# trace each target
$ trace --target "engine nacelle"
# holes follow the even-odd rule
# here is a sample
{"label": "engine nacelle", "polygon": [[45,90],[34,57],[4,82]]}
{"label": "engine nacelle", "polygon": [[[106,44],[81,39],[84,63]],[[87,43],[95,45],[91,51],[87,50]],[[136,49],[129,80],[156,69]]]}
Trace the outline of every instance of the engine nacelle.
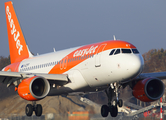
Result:
{"label": "engine nacelle", "polygon": [[44,78],[39,76],[32,76],[34,77],[27,78],[22,81],[19,85],[17,90],[19,95],[24,99],[31,101],[36,101],[44,98],[45,97],[46,97],[50,90],[50,85],[47,79]]}
{"label": "engine nacelle", "polygon": [[133,93],[134,97],[135,97],[140,100],[144,102],[150,102],[160,99],[164,93],[165,87],[163,83],[160,79],[156,78],[146,78],[146,79],[138,81],[134,87],[133,89]]}

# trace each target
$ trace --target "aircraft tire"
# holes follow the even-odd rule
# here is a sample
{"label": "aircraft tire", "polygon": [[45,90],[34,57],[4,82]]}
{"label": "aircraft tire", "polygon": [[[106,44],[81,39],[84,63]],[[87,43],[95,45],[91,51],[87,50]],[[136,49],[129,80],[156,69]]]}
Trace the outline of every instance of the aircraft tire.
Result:
{"label": "aircraft tire", "polygon": [[119,99],[118,102],[119,107],[122,107],[123,105],[123,100],[121,99]]}
{"label": "aircraft tire", "polygon": [[25,111],[27,116],[32,116],[33,112],[33,106],[31,104],[27,104],[26,108],[25,106]]}
{"label": "aircraft tire", "polygon": [[107,117],[109,112],[109,109],[107,105],[103,105],[101,108],[101,113],[102,117]]}
{"label": "aircraft tire", "polygon": [[116,117],[118,113],[118,109],[117,106],[113,106],[112,104],[110,111],[110,113],[112,117]]}
{"label": "aircraft tire", "polygon": [[37,104],[35,110],[35,115],[39,117],[40,116],[42,115],[42,108],[41,104]]}

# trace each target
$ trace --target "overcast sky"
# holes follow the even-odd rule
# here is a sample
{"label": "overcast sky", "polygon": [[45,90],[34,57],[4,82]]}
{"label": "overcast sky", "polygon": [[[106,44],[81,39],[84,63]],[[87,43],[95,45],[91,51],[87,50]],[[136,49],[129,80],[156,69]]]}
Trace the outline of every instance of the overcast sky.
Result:
{"label": "overcast sky", "polygon": [[[98,42],[108,40],[112,40],[114,34],[117,39],[127,41],[135,45],[142,54],[154,48],[158,49],[162,48],[166,49],[166,0],[13,0],[13,4],[18,18],[25,37],[27,43],[31,52],[40,54],[45,53],[52,52],[54,47],[57,50]],[[8,39],[6,25],[5,9],[4,4],[8,0],[0,0],[0,56],[9,56]]]}

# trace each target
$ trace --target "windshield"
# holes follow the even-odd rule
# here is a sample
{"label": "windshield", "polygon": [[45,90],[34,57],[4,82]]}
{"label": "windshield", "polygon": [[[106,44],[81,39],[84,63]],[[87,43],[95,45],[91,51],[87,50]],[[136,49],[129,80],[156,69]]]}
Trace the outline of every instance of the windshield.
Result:
{"label": "windshield", "polygon": [[121,54],[119,53],[124,54],[139,54],[139,51],[136,49],[129,49],[123,48],[119,48],[117,49],[113,49],[110,53],[109,55],[112,55]]}

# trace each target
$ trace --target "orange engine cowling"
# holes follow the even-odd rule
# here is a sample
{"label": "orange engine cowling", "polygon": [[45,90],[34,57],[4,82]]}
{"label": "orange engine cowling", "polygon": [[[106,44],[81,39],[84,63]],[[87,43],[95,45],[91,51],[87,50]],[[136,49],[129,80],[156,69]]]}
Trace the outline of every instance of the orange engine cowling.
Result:
{"label": "orange engine cowling", "polygon": [[39,76],[32,76],[34,77],[27,78],[22,81],[19,85],[17,90],[20,97],[22,97],[24,99],[31,101],[36,101],[44,98],[45,97],[46,97],[50,90],[50,85],[47,79],[44,78]]}
{"label": "orange engine cowling", "polygon": [[134,87],[133,88],[133,93],[134,97],[135,97],[140,100],[144,102],[151,102],[159,99],[164,93],[165,87],[163,83],[160,79],[156,78],[146,78],[146,79],[138,81]]}

